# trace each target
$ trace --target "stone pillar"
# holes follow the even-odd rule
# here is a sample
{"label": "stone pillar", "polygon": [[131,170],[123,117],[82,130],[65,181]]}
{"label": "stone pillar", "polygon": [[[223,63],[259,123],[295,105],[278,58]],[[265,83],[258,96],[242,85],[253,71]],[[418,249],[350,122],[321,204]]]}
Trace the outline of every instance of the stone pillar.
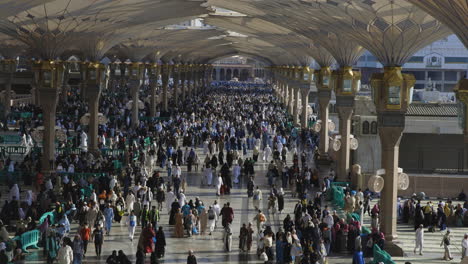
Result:
{"label": "stone pillar", "polygon": [[220,79],[220,69],[218,68],[216,68],[216,81],[219,81]]}
{"label": "stone pillar", "polygon": [[319,147],[319,151],[321,155],[325,155],[328,153],[329,143],[328,129],[329,109],[329,103],[331,95],[331,91],[320,91],[319,89],[318,93],[318,97],[320,114],[320,120],[322,121],[321,125],[320,136]]}
{"label": "stone pillar", "polygon": [[174,107],[178,107],[177,106],[179,103],[179,93],[178,89],[179,85],[179,77],[180,73],[178,72],[174,72],[173,74],[174,92]]}
{"label": "stone pillar", "polygon": [[168,90],[169,78],[169,74],[167,71],[166,73],[162,73],[162,85],[163,89],[162,104],[162,111],[167,112],[168,110]]}
{"label": "stone pillar", "polygon": [[307,117],[308,103],[309,89],[302,89],[301,94],[302,104],[301,123],[301,127],[303,128],[307,128],[308,126],[308,115]]}
{"label": "stone pillar", "polygon": [[299,121],[299,91],[300,91],[299,87],[295,87],[293,88],[294,94],[293,111],[293,119],[294,125],[298,125]]}
{"label": "stone pillar", "polygon": [[55,159],[55,132],[56,110],[57,105],[58,101],[58,90],[54,88],[39,87],[38,92],[39,98],[43,112],[43,123],[44,127],[43,136],[43,151],[41,163],[42,167],[42,172],[47,174],[51,172],[54,167],[53,163]]}
{"label": "stone pillar", "polygon": [[37,97],[37,93],[35,85],[31,84],[31,88],[30,92],[32,97],[32,103],[33,105],[37,105],[38,103]]}
{"label": "stone pillar", "polygon": [[140,81],[132,80],[131,82],[130,80],[131,91],[133,103],[132,106],[132,120],[131,118],[132,123],[132,127],[134,128],[138,127],[139,123],[139,92],[141,84]]}
{"label": "stone pillar", "polygon": [[181,83],[181,101],[184,102],[186,97],[186,85],[185,80],[186,82],[186,73],[184,72],[182,73],[180,73]]}
{"label": "stone pillar", "polygon": [[198,71],[194,71],[192,74],[193,84],[193,95],[198,95],[199,91],[199,90]]}
{"label": "stone pillar", "polygon": [[[353,112],[353,107],[345,106],[340,106],[338,102],[339,100],[337,98],[337,105],[339,117],[339,127],[341,138],[341,147],[339,153],[337,172],[338,181],[348,181],[348,174],[350,166],[350,151],[351,119]],[[354,101],[354,98],[351,99]]]}
{"label": "stone pillar", "polygon": [[189,71],[187,73],[187,96],[190,97],[192,96],[193,91],[192,80],[193,76],[193,72]]}
{"label": "stone pillar", "polygon": [[71,89],[70,85],[66,82],[65,82],[62,87],[62,90],[60,96],[60,101],[66,103],[68,98],[68,93]]}
{"label": "stone pillar", "polygon": [[68,96],[68,92],[70,89],[70,87],[68,83],[69,81],[69,69],[67,64],[66,64],[63,76],[63,82],[60,88],[61,88],[61,91],[59,100],[64,103],[67,101]]}
{"label": "stone pillar", "polygon": [[287,108],[288,96],[288,88],[285,82],[283,81],[281,81],[282,88],[283,94],[282,102],[285,108]]}
{"label": "stone pillar", "polygon": [[[380,216],[382,229],[385,234],[386,240],[391,241],[395,240],[397,237],[397,210],[398,178],[398,170],[399,146],[404,128],[405,120],[404,114],[385,113],[378,115],[379,130],[379,134],[381,142],[382,154],[382,168],[385,169],[384,182],[384,187],[382,192],[381,203],[382,212]],[[400,120],[399,122],[395,120]]]}
{"label": "stone pillar", "polygon": [[12,85],[14,78],[14,73],[12,72],[8,72],[7,75],[6,83],[4,84],[5,88],[5,92],[4,105],[5,116],[6,116],[10,113],[11,107],[11,99]]}
{"label": "stone pillar", "polygon": [[150,81],[150,115],[151,117],[155,117],[156,116],[157,108],[156,110],[157,104],[156,100],[157,94],[156,96],[157,81],[157,77],[155,78],[151,78]]}
{"label": "stone pillar", "polygon": [[86,93],[87,98],[90,116],[89,121],[89,141],[90,143],[88,149],[93,153],[99,153],[98,142],[98,130],[99,122],[98,118],[99,110],[99,101],[101,93],[101,85],[87,85],[85,95]]}
{"label": "stone pillar", "polygon": [[292,115],[293,113],[293,103],[295,99],[294,96],[294,90],[292,85],[288,84],[288,95],[289,93],[287,108],[289,114]]}

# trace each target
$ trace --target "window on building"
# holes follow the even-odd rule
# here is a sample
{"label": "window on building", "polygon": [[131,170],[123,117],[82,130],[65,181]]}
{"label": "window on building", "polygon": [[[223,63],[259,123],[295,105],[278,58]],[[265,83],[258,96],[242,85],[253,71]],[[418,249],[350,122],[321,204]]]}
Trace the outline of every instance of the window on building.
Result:
{"label": "window on building", "polygon": [[369,129],[370,125],[368,121],[364,121],[362,125],[362,134],[369,134]]}
{"label": "window on building", "polygon": [[422,56],[415,56],[411,57],[408,61],[408,63],[423,63],[424,61],[424,57]]}
{"label": "window on building", "polygon": [[432,78],[430,79],[434,81],[442,80],[442,72],[440,71],[428,71],[428,78]]}
{"label": "window on building", "polygon": [[378,129],[377,128],[377,123],[376,121],[372,121],[371,124],[371,134],[377,134]]}
{"label": "window on building", "polygon": [[441,67],[442,61],[441,57],[435,56],[431,56],[426,59],[426,67]]}
{"label": "window on building", "polygon": [[453,71],[446,71],[445,74],[445,81],[458,81],[457,73],[459,72]]}
{"label": "window on building", "polygon": [[445,57],[445,63],[446,63],[463,64],[468,63],[468,57]]}
{"label": "window on building", "polygon": [[406,73],[414,75],[414,76],[416,80],[424,81],[425,79],[425,71],[403,71],[403,73]]}
{"label": "window on building", "polygon": [[414,85],[414,89],[424,89],[425,87],[425,85],[421,83],[417,83]]}

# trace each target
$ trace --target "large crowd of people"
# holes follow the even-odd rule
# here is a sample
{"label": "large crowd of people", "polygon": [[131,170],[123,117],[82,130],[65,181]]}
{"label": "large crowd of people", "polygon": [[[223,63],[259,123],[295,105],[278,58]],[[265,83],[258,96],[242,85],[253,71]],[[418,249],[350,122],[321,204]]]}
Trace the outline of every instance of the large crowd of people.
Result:
{"label": "large crowd of people", "polygon": [[[55,173],[44,175],[41,170],[40,151],[35,151],[36,143],[24,160],[17,162],[7,157],[0,167],[11,175],[21,171],[22,179],[7,176],[7,183],[10,190],[0,213],[0,263],[23,258],[20,241],[10,239],[32,230],[40,230],[40,244],[48,263],[79,264],[89,255],[89,242],[94,243],[95,256],[100,257],[107,236],[112,235],[114,224],[128,226],[128,239],[136,248],[136,257],[129,257],[122,251],[113,251],[104,261],[109,264],[128,264],[135,258],[137,263],[157,263],[165,257],[166,237],[183,238],[201,235],[213,236],[214,232],[222,231],[223,251],[232,251],[233,236],[239,237],[239,254],[247,254],[256,246],[255,254],[266,263],[325,263],[331,253],[355,253],[352,263],[364,263],[364,257],[372,256],[374,245],[385,248],[385,237],[379,228],[379,204],[371,206],[372,192],[343,188],[345,211],[358,217],[342,217],[327,204],[326,195],[335,177],[333,169],[323,178],[315,161],[319,139],[316,133],[307,129],[300,130],[294,127],[288,114],[266,86],[231,87],[227,83],[216,85],[199,95],[189,97],[184,103],[174,103],[169,118],[149,118],[149,103],[142,109],[138,126],[132,126],[127,88],[117,86],[103,93],[100,100],[100,112],[109,119],[107,123],[99,126],[99,153],[88,149],[86,128],[79,120],[87,111],[87,106],[78,89],[61,100],[56,123],[66,131],[67,139],[59,144],[65,151],[56,154]],[[415,226],[438,226],[443,230],[448,224],[465,226],[468,204],[452,206],[452,202],[439,203],[437,211],[430,204],[422,206],[415,197],[401,206],[402,222],[414,221]],[[213,197],[229,197],[233,188],[246,188],[245,196],[252,202],[255,217],[249,222],[242,223],[239,231],[233,229],[233,221],[239,212],[228,202],[221,204],[217,198],[212,204],[189,189],[190,173],[198,171],[197,183],[212,190]],[[10,118],[9,123],[16,125],[28,143],[32,131],[42,124],[41,109],[28,105],[13,110],[33,113],[28,117]],[[365,212],[372,216],[372,231],[364,236],[363,220]],[[267,212],[282,218],[281,226],[274,232],[276,227],[267,218]],[[190,251],[186,263],[197,263],[196,253]],[[294,208],[285,208],[286,199],[298,200]],[[266,164],[266,171],[259,172],[258,163]],[[167,223],[161,221],[162,214],[169,215]],[[149,91],[145,88],[141,92],[142,98]],[[141,229],[139,236],[135,237],[136,229]],[[78,153],[66,150],[81,149]],[[122,150],[110,152],[104,150]]]}

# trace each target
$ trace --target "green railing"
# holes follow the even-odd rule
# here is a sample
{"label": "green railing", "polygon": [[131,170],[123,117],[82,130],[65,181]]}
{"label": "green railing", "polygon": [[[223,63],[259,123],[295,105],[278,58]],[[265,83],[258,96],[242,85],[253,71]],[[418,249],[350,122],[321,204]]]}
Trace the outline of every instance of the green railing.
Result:
{"label": "green railing", "polygon": [[106,156],[115,156],[122,155],[126,152],[122,149],[101,149],[101,153]]}
{"label": "green railing", "polygon": [[4,154],[18,154],[23,155],[27,153],[27,149],[26,147],[18,146],[0,146],[0,152]]}
{"label": "green railing", "polygon": [[23,119],[32,118],[33,114],[32,112],[11,112],[9,115],[10,118],[16,119],[21,118]]}
{"label": "green railing", "polygon": [[14,237],[13,240],[21,242],[22,248],[21,248],[23,252],[28,253],[30,252],[26,249],[30,247],[36,249],[40,248],[37,245],[39,241],[41,236],[40,231],[36,229],[36,230],[29,231],[24,233],[19,236]]}
{"label": "green railing", "polygon": [[68,175],[68,177],[73,179],[74,181],[78,180],[82,178],[87,179],[91,177],[92,178],[97,178],[104,177],[108,176],[108,173],[75,173],[61,172],[56,173],[59,175]]}
{"label": "green railing", "polygon": [[22,137],[19,135],[0,135],[0,144],[20,144],[22,140]]}
{"label": "green railing", "polygon": [[56,153],[63,155],[64,154],[74,154],[78,155],[82,153],[82,149],[80,148],[56,148]]}

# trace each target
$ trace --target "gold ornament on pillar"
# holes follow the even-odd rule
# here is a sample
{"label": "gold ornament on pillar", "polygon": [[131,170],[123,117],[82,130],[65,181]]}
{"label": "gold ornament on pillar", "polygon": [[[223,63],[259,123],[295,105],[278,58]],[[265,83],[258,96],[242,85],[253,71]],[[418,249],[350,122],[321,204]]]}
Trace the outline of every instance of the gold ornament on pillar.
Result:
{"label": "gold ornament on pillar", "polygon": [[461,79],[455,87],[454,90],[459,106],[458,114],[459,122],[459,127],[463,130],[464,138],[464,142],[468,144],[468,121],[467,117],[468,107],[468,79]]}
{"label": "gold ornament on pillar", "polygon": [[139,81],[143,79],[145,72],[145,66],[143,63],[139,62],[133,62],[128,65],[130,70],[128,71],[132,80]]}
{"label": "gold ornament on pillar", "polygon": [[412,101],[413,88],[416,81],[413,75],[409,74],[401,74],[401,67],[384,67],[384,73],[373,73],[371,80],[372,94],[375,105],[378,112],[385,112],[389,111],[405,113],[407,110],[408,106]]}
{"label": "gold ornament on pillar", "polygon": [[296,81],[302,81],[301,74],[302,76],[302,67],[300,66],[295,66],[293,69],[293,79]]}
{"label": "gold ornament on pillar", "polygon": [[14,73],[16,70],[17,65],[17,61],[14,59],[3,59],[1,60],[0,61],[0,72],[7,73]]}
{"label": "gold ornament on pillar", "polygon": [[44,88],[50,88],[48,89],[56,88],[62,84],[63,78],[64,69],[63,62],[57,61],[52,61],[46,60],[44,61],[34,61],[33,64],[34,78],[39,87]]}
{"label": "gold ornament on pillar", "polygon": [[105,65],[102,64],[98,62],[93,62],[95,63],[82,63],[87,67],[84,67],[87,85],[99,85],[104,81],[105,77]]}
{"label": "gold ornament on pillar", "polygon": [[301,67],[301,73],[300,80],[305,84],[306,84],[310,85],[312,82],[314,78],[314,70],[307,66],[303,66],[305,67]]}
{"label": "gold ornament on pillar", "polygon": [[180,71],[180,69],[181,65],[177,63],[173,65],[172,66],[172,70],[174,74],[178,74]]}
{"label": "gold ornament on pillar", "polygon": [[361,73],[358,71],[353,71],[351,67],[347,66],[333,72],[332,83],[333,81],[333,87],[337,96],[345,96],[354,97],[360,89],[360,85]]}
{"label": "gold ornament on pillar", "polygon": [[161,67],[156,63],[149,63],[145,65],[149,78],[157,79],[160,73]]}
{"label": "gold ornament on pillar", "polygon": [[319,89],[324,90],[330,91],[332,87],[331,84],[331,78],[332,72],[330,67],[322,67],[318,73],[318,80],[319,86],[318,84]]}
{"label": "gold ornament on pillar", "polygon": [[287,76],[289,80],[293,80],[295,79],[295,75],[296,67],[294,66],[290,66],[288,72],[288,76]]}

